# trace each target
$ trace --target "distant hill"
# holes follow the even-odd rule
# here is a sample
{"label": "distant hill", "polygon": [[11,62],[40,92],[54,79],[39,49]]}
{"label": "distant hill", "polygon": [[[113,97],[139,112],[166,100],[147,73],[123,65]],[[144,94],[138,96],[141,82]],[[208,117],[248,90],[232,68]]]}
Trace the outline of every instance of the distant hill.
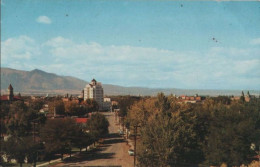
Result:
{"label": "distant hill", "polygon": [[[10,82],[13,86],[15,92],[20,92],[23,94],[67,94],[65,93],[74,94],[80,94],[81,91],[85,86],[88,82],[74,77],[68,76],[60,76],[52,73],[48,73],[37,69],[30,71],[26,71],[18,70],[7,68],[1,68],[1,92],[5,94]],[[155,95],[159,92],[163,92],[167,95],[170,94],[183,95],[181,94],[189,95],[193,95],[197,94],[202,95],[209,95],[213,96],[220,95],[240,95],[242,90],[200,90],[176,89],[172,88],[168,89],[162,89],[138,87],[126,87],[108,84],[103,84],[105,95]],[[250,90],[250,94],[260,95],[260,90],[256,91]],[[244,90],[245,94],[247,90]]]}
{"label": "distant hill", "polygon": [[14,89],[15,92],[32,93],[61,93],[61,94],[66,92],[73,93],[80,93],[80,89],[81,91],[85,86],[87,83],[86,81],[78,79],[73,77],[67,76],[59,76],[55,74],[51,73],[48,73],[37,69],[30,71],[26,71],[18,70],[7,68],[1,68],[1,89],[3,90],[7,89],[7,88],[10,83],[13,85]]}

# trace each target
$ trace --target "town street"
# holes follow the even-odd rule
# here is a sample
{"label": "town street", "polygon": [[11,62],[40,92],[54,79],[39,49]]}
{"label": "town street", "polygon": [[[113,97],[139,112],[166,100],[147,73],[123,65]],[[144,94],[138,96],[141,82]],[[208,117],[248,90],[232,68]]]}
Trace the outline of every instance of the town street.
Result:
{"label": "town street", "polygon": [[101,113],[104,114],[108,120],[110,124],[109,129],[109,136],[104,140],[103,144],[93,151],[87,152],[82,152],[82,154],[78,155],[72,159],[64,162],[57,165],[55,166],[72,166],[76,167],[85,166],[97,166],[102,167],[115,166],[120,167],[118,166],[127,167],[133,167],[134,165],[134,160],[133,156],[129,156],[128,153],[129,146],[126,143],[122,136],[119,135],[118,130],[119,129],[118,125],[116,125],[114,113],[110,112],[105,112]]}

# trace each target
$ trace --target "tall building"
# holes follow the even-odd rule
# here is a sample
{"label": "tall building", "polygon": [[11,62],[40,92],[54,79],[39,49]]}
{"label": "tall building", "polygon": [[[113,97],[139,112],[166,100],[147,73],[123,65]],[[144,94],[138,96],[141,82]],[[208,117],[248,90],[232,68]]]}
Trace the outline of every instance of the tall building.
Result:
{"label": "tall building", "polygon": [[98,103],[99,107],[100,110],[104,109],[103,108],[104,97],[103,88],[101,83],[96,81],[94,78],[89,84],[88,83],[84,89],[84,100],[89,99],[93,99]]}

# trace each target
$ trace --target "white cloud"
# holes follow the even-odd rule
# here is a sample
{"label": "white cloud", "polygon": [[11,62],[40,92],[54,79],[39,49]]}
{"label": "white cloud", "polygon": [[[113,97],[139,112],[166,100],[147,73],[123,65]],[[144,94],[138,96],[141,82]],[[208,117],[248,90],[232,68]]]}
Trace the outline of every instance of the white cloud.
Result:
{"label": "white cloud", "polygon": [[51,24],[52,22],[50,18],[46,16],[40,16],[35,20],[39,23],[47,24]]}
{"label": "white cloud", "polygon": [[260,38],[255,38],[257,39],[252,39],[250,42],[250,44],[255,45],[260,45]]}
{"label": "white cloud", "polygon": [[252,60],[240,61],[236,61],[234,67],[235,70],[240,74],[256,73],[258,73],[260,77],[260,70],[256,70],[259,68],[260,64],[260,59],[254,59]]}
{"label": "white cloud", "polygon": [[36,56],[40,54],[40,52],[39,47],[38,47],[33,39],[27,36],[20,36],[16,38],[10,38],[5,41],[1,42],[1,46],[2,48],[1,52],[2,58],[2,62],[5,63],[13,62],[13,60],[24,60],[28,61],[29,60],[34,56]]}
{"label": "white cloud", "polygon": [[[20,36],[22,37],[9,39],[3,42],[4,44],[2,50],[5,56],[11,60],[16,59],[17,55],[25,59],[29,57],[28,61],[21,63],[28,68],[39,68],[49,72],[65,75],[71,75],[82,79],[89,80],[94,77],[103,82],[128,86],[170,87],[189,88],[239,88],[239,85],[247,85],[259,89],[260,79],[255,77],[260,73],[259,67],[260,63],[259,55],[260,49],[250,49],[215,47],[203,52],[187,51],[178,52],[171,50],[165,50],[154,48],[149,48],[130,46],[113,46],[115,45],[105,46],[94,42],[88,43],[78,43],[62,37],[57,37],[49,40],[41,44],[37,44],[33,39],[25,36]],[[38,58],[36,62],[29,61],[36,54]],[[244,78],[251,78],[255,82],[249,82]],[[8,66],[9,61],[2,61]],[[237,81],[241,78],[241,83]]]}
{"label": "white cloud", "polygon": [[57,48],[58,47],[68,47],[74,45],[74,44],[71,40],[63,38],[64,37],[59,36],[54,38],[53,38],[44,43],[43,45]]}

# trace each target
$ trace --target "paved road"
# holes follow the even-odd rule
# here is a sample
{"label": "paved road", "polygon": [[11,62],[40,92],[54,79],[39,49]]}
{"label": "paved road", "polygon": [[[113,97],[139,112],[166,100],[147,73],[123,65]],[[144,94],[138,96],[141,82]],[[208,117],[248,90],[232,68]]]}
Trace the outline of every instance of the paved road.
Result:
{"label": "paved road", "polygon": [[77,167],[86,166],[93,166],[106,167],[110,166],[133,167],[134,160],[133,156],[129,156],[128,153],[129,146],[127,145],[125,141],[118,133],[118,125],[115,124],[115,120],[114,113],[108,112],[104,113],[103,113],[107,118],[108,119],[110,124],[109,129],[109,135],[104,141],[102,146],[100,146],[95,150],[91,152],[85,152],[74,158],[66,162],[56,165],[57,166],[72,166]]}

